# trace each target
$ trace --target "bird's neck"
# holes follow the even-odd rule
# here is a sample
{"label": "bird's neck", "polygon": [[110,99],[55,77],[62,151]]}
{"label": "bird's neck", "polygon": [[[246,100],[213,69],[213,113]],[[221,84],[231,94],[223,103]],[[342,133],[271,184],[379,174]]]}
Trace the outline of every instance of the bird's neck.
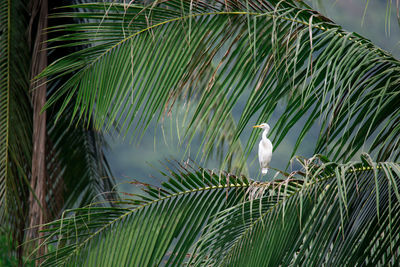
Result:
{"label": "bird's neck", "polygon": [[265,129],[263,132],[262,136],[262,140],[265,141],[267,141],[267,135],[269,131],[268,129]]}

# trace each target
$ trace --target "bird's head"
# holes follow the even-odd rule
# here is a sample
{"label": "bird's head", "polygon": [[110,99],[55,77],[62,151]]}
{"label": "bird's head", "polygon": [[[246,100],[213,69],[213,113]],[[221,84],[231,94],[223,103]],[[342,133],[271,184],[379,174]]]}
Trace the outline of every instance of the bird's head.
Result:
{"label": "bird's head", "polygon": [[253,128],[260,128],[268,131],[270,128],[270,126],[266,123],[261,123],[263,124],[253,126]]}

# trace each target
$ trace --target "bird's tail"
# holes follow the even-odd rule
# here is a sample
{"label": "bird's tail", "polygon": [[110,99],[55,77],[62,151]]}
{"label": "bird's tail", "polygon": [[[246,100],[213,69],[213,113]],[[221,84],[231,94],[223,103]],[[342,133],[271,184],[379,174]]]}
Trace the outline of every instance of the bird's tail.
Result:
{"label": "bird's tail", "polygon": [[268,168],[262,168],[261,171],[263,175],[266,174],[267,174],[268,170]]}

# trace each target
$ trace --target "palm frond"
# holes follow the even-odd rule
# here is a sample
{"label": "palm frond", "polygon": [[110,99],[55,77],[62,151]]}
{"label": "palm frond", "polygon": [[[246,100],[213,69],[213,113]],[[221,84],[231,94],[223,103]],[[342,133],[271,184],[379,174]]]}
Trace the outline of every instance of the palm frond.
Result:
{"label": "palm frond", "polygon": [[[185,105],[186,101],[184,94],[193,102],[201,100],[201,91],[197,88],[208,88],[208,82],[212,77],[217,69],[208,68],[208,73],[203,73],[204,77],[198,79],[203,83],[197,83],[187,90],[194,92],[192,96],[190,92],[179,95],[177,106],[186,106],[185,118],[192,116],[196,120],[192,124],[197,125],[196,130],[186,133],[186,138],[190,144],[193,138],[199,137],[202,141],[200,151],[196,154],[201,156],[201,162],[205,163],[212,158],[216,158],[219,162],[220,169],[225,169],[231,173],[248,175],[248,166],[243,160],[245,156],[241,140],[234,141],[237,128],[237,124],[234,116],[233,111],[226,113],[219,108],[220,104],[225,105],[227,104],[226,96],[218,94],[219,90],[216,85],[214,91],[207,97],[209,101],[205,105],[209,107],[209,110],[205,111],[206,115],[202,112],[193,113],[194,105]],[[218,117],[221,116],[221,121],[212,120],[214,116]],[[185,124],[183,128],[188,127]],[[193,111],[190,113],[190,108]]]}
{"label": "palm frond", "polygon": [[[224,123],[235,108],[240,108],[242,112],[230,146],[235,148],[241,134],[251,121],[268,121],[277,109],[278,103],[285,103],[284,113],[273,128],[273,143],[277,148],[292,127],[299,127],[293,155],[312,126],[319,120],[320,132],[315,151],[327,153],[331,158],[346,161],[361,151],[376,152],[379,160],[398,158],[398,110],[392,107],[398,107],[399,61],[358,34],[347,32],[327,18],[303,5],[301,1],[217,1],[212,4],[200,2],[171,0],[154,3],[148,6],[117,4],[87,4],[75,6],[80,12],[59,15],[86,19],[86,23],[66,25],[52,29],[67,31],[66,35],[52,41],[70,41],[69,46],[84,44],[90,46],[57,61],[41,74],[54,79],[65,74],[73,74],[49,101],[48,106],[61,97],[65,99],[61,112],[67,107],[69,100],[76,96],[74,116],[87,122],[92,121],[95,127],[107,130],[115,123],[120,123],[124,129],[134,128],[136,133],[145,131],[152,119],[159,120],[177,96],[184,95],[188,104],[194,104],[196,110],[187,129],[187,136],[199,129],[199,121],[207,121],[216,126],[208,128],[203,139],[216,140],[215,133],[221,132]],[[214,69],[213,74],[207,81],[207,87],[196,88],[201,98],[197,101],[191,101],[189,89],[207,75],[202,75],[210,68]],[[254,131],[245,147],[245,155],[249,154],[258,138]],[[239,100],[246,103],[243,108],[238,106]],[[233,149],[225,155],[232,155]]]}
{"label": "palm frond", "polygon": [[[24,242],[24,231],[27,227],[32,159],[32,108],[29,87],[29,70],[32,54],[28,46],[27,33],[29,18],[27,10],[28,1],[2,1],[0,5],[0,224],[7,230],[13,241],[13,247],[18,254],[18,258],[22,259],[23,246],[19,246]],[[74,207],[86,205],[96,196],[110,201],[112,195],[105,196],[101,195],[104,191],[111,192],[114,184],[111,172],[103,152],[106,145],[100,134],[84,127],[80,124],[78,130],[73,127],[69,127],[70,118],[67,110],[56,126],[53,117],[49,115],[47,127],[48,141],[46,145],[46,162],[47,168],[46,199],[48,219],[58,218],[65,206]],[[57,87],[57,82],[48,84],[51,90]],[[78,187],[82,192],[75,191]],[[52,56],[59,51],[53,51]],[[58,108],[56,103],[52,108]]]}
{"label": "palm frond", "polygon": [[285,195],[279,201],[266,194],[257,199],[248,201],[221,212],[215,216],[215,220],[210,224],[198,244],[193,257],[193,265],[242,266],[348,266],[373,265],[394,266],[398,261],[399,239],[400,233],[397,229],[400,222],[400,218],[397,214],[400,207],[400,197],[398,190],[400,179],[400,165],[386,162],[377,164],[365,162],[344,165],[308,163],[304,183],[296,190]]}
{"label": "palm frond", "polygon": [[82,264],[88,266],[101,262],[102,266],[113,266],[117,262],[121,265],[134,263],[143,266],[149,266],[158,265],[162,263],[175,266],[186,259],[192,245],[197,238],[205,224],[209,222],[212,215],[225,208],[236,204],[243,198],[245,191],[249,186],[249,181],[243,177],[238,177],[224,173],[215,173],[199,168],[193,169],[189,166],[181,165],[162,173],[168,180],[159,188],[137,182],[132,182],[143,187],[143,193],[135,195],[128,194],[121,201],[122,206],[112,208],[93,205],[83,208],[68,211],[62,219],[47,224],[46,236],[48,244],[53,244],[57,246],[54,250],[46,255],[43,266],[66,265]]}
{"label": "palm frond", "polygon": [[[102,133],[95,131],[91,125],[84,125],[73,118],[73,109],[67,107],[62,117],[60,117],[57,123],[53,114],[58,110],[61,103],[57,102],[48,110],[49,114],[47,121],[48,144],[46,148],[48,156],[47,161],[48,166],[47,171],[49,175],[48,202],[47,204],[52,206],[51,211],[55,219],[59,217],[65,208],[81,207],[89,204],[92,199],[97,196],[99,200],[112,200],[115,196],[113,189],[115,182],[103,150],[107,149],[107,144],[104,139]],[[69,47],[61,49],[54,49],[48,56],[50,61],[54,61],[65,55],[76,51],[76,47]],[[58,88],[62,82],[69,78],[65,75],[63,78],[52,81],[48,83],[48,97],[51,97]],[[50,20],[50,26],[63,24],[75,23],[80,20],[75,20],[68,18],[64,18],[60,20]],[[60,10],[60,3],[52,2],[51,10]],[[57,38],[61,33],[54,32],[49,34],[49,38]],[[61,9],[67,12],[68,9]]]}
{"label": "palm frond", "polygon": [[64,117],[56,123],[52,120],[49,124],[49,128],[50,139],[53,143],[53,149],[54,153],[53,158],[47,162],[57,161],[57,168],[53,170],[51,177],[58,183],[52,183],[54,196],[57,197],[56,191],[62,193],[57,196],[65,196],[59,201],[62,203],[59,209],[54,211],[59,216],[63,208],[82,207],[88,205],[96,196],[100,202],[101,198],[106,202],[113,200],[116,196],[114,190],[115,181],[111,170],[107,160],[104,154],[107,145],[102,134],[97,132],[90,128],[88,129],[79,123],[76,127],[70,127],[70,117],[71,113],[66,112]]}
{"label": "palm frond", "polygon": [[29,64],[30,62],[27,44],[24,40],[26,34],[18,29],[25,29],[24,25],[27,21],[27,14],[24,8],[25,4],[21,1],[3,1],[0,5],[0,123],[0,224],[9,230],[8,234],[12,235],[14,244],[21,244],[23,240],[23,232],[25,225],[27,206],[25,201],[28,197],[29,180],[32,144],[31,138],[32,126],[32,119],[30,116],[32,111],[28,91],[29,86],[28,82]]}
{"label": "palm frond", "polygon": [[178,266],[182,264],[197,265],[255,266],[266,265],[302,266],[319,265],[392,265],[398,261],[400,216],[396,215],[400,204],[399,184],[400,164],[388,162],[375,163],[364,157],[361,162],[346,164],[326,162],[324,158],[318,156],[306,161],[302,170],[281,179],[270,182],[252,182],[244,177],[238,177],[225,173],[217,173],[184,165],[162,173],[168,180],[160,188],[134,181],[134,184],[142,186],[144,194],[128,194],[120,202],[123,206],[111,208],[92,205],[85,208],[70,210],[62,219],[49,223],[46,232],[47,243],[57,246],[45,256],[44,266],[65,265],[77,265],[94,266],[100,262],[105,266],[111,266],[117,262],[121,264]]}

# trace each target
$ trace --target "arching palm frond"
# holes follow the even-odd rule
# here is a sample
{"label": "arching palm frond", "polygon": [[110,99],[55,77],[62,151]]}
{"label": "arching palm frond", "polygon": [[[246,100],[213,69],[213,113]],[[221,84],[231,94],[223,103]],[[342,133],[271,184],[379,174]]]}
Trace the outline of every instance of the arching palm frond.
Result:
{"label": "arching palm frond", "polygon": [[101,262],[102,266],[124,265],[137,264],[141,266],[151,266],[166,262],[175,266],[186,259],[192,245],[212,216],[223,209],[239,203],[249,185],[249,181],[245,178],[223,173],[215,173],[200,168],[192,169],[188,166],[181,165],[175,170],[168,170],[163,174],[168,180],[159,188],[137,182],[132,182],[143,187],[143,193],[135,195],[129,194],[118,203],[123,206],[113,208],[97,207],[95,204],[87,207],[68,211],[64,217],[47,225],[47,242],[57,246],[52,252],[46,255],[43,266],[77,265],[93,266]]}
{"label": "arching palm frond", "polygon": [[399,185],[400,181],[400,165],[393,163],[368,163],[364,162],[343,165],[331,164],[308,164],[304,184],[297,191],[291,192],[282,200],[270,205],[271,200],[268,195],[252,201],[248,201],[219,213],[199,242],[192,261],[195,266],[213,265],[218,266],[351,266],[375,265],[392,266],[399,261],[397,252],[399,248],[398,240],[400,233],[397,229],[400,223],[398,212],[400,205]]}
{"label": "arching palm frond", "polygon": [[91,206],[80,209],[70,210],[68,215],[49,224],[46,231],[47,243],[56,246],[45,257],[44,266],[67,266],[74,265],[96,266],[101,262],[102,266],[125,265],[151,266],[156,265],[178,266],[184,264],[199,266],[257,266],[272,265],[276,266],[345,265],[387,265],[397,262],[400,218],[397,211],[400,206],[399,184],[400,164],[385,162],[377,164],[364,157],[362,162],[344,165],[325,161],[320,156],[306,161],[303,170],[283,179],[270,182],[253,182],[245,178],[182,165],[163,174],[168,180],[159,188],[137,182],[132,183],[142,186],[144,193],[135,195],[129,194],[121,202],[125,207],[109,208]]}
{"label": "arching palm frond", "polygon": [[[80,119],[93,122],[95,127],[109,129],[113,123],[118,122],[126,129],[133,127],[137,133],[146,129],[153,118],[159,120],[179,96],[185,96],[188,104],[194,104],[195,110],[187,130],[187,136],[191,136],[203,120],[215,126],[207,129],[204,138],[213,141],[234,109],[243,110],[230,145],[234,148],[241,134],[251,121],[268,121],[282,102],[284,106],[282,115],[273,128],[273,142],[276,148],[293,126],[299,127],[293,155],[311,127],[320,120],[320,133],[315,150],[327,153],[331,158],[346,161],[360,151],[375,152],[380,160],[398,158],[398,116],[399,62],[389,54],[375,46],[368,40],[354,33],[347,32],[327,18],[303,5],[301,1],[216,1],[211,4],[194,1],[172,1],[153,2],[147,7],[114,3],[110,4],[89,4],[77,6],[79,12],[59,15],[84,18],[87,23],[68,25],[52,29],[68,31],[66,35],[52,41],[70,41],[74,44],[85,44],[89,47],[67,56],[51,65],[43,74],[55,78],[68,73],[74,73],[47,105],[61,97],[65,97],[64,106],[76,95],[75,116]],[[257,139],[254,131],[245,148],[246,155],[251,151]],[[206,88],[195,85],[208,76]],[[201,96],[197,101],[192,101],[193,89]],[[203,74],[210,68],[214,69],[211,77]],[[234,151],[230,150],[225,155],[230,156]]]}

